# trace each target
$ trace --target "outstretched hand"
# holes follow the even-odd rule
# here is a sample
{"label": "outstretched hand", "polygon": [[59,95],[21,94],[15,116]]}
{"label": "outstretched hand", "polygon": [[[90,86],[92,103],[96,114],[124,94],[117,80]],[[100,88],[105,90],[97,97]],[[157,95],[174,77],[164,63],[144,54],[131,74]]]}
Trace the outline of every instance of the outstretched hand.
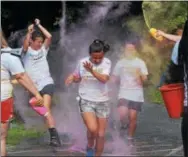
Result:
{"label": "outstretched hand", "polygon": [[161,31],[162,30],[157,30],[157,36],[164,36],[165,32]]}

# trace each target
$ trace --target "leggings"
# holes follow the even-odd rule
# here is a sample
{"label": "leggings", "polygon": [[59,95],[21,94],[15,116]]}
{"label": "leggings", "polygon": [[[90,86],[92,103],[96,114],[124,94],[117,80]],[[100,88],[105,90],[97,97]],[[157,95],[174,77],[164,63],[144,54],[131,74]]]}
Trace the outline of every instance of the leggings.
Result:
{"label": "leggings", "polygon": [[188,107],[186,107],[184,114],[183,112],[182,121],[181,129],[182,137],[183,145],[184,153],[184,157],[188,157]]}

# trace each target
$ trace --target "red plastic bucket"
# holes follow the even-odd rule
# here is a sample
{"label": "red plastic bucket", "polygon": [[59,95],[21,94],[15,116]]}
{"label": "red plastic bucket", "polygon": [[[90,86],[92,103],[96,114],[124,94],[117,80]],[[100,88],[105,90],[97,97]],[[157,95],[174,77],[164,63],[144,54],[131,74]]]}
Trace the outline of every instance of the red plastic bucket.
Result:
{"label": "red plastic bucket", "polygon": [[184,85],[182,83],[178,83],[176,84],[172,84],[164,85],[160,87],[160,91],[164,101],[169,117],[172,118],[176,119],[180,118],[183,110],[184,94]]}

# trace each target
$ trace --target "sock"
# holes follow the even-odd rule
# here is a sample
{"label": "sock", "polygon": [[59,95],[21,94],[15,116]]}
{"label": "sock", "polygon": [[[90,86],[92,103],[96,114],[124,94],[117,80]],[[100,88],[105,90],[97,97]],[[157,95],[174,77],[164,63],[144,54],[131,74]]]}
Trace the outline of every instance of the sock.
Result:
{"label": "sock", "polygon": [[50,137],[52,138],[53,137],[57,135],[57,133],[56,128],[49,128]]}

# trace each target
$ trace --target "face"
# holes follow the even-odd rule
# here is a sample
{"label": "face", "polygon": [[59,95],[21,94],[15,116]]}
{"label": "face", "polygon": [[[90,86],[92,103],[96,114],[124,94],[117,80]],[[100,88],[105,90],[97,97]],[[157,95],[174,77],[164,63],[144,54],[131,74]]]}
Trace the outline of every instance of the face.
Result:
{"label": "face", "polygon": [[91,59],[92,63],[96,64],[100,64],[102,61],[104,57],[104,53],[102,52],[95,52],[91,53]]}
{"label": "face", "polygon": [[134,57],[137,51],[136,50],[135,46],[132,44],[126,44],[125,46],[124,53],[126,57]]}
{"label": "face", "polygon": [[32,39],[31,43],[31,47],[35,50],[38,50],[42,47],[43,43],[43,38],[42,37],[38,37],[33,41]]}

